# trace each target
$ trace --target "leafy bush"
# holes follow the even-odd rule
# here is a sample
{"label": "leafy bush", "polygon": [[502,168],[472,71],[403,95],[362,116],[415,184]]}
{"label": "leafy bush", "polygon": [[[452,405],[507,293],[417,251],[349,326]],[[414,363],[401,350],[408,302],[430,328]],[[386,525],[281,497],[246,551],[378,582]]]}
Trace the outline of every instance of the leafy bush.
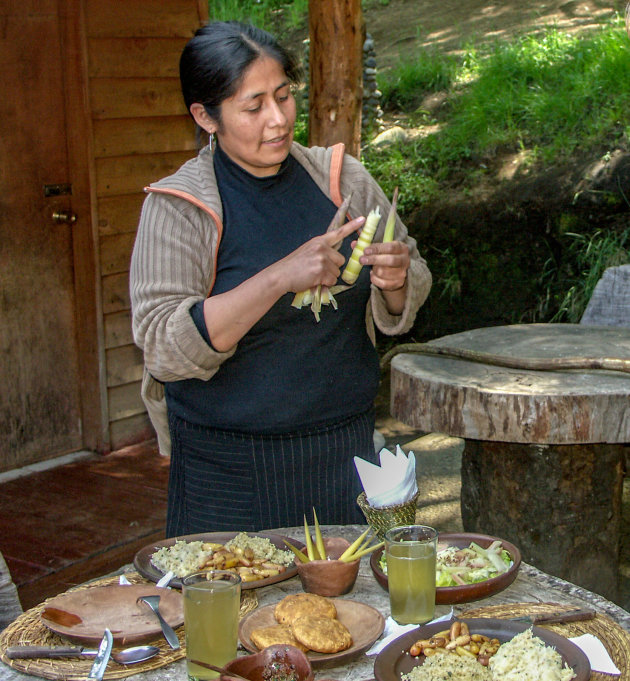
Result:
{"label": "leafy bush", "polygon": [[209,19],[218,21],[235,20],[252,23],[259,27],[279,35],[288,30],[304,26],[307,22],[308,12],[308,0],[209,0]]}
{"label": "leafy bush", "polygon": [[542,318],[546,317],[549,310],[554,311],[549,321],[575,323],[579,322],[596,286],[605,269],[630,262],[630,227],[620,231],[606,231],[598,229],[589,234],[566,232],[564,239],[566,243],[561,264],[552,259],[548,261],[541,279],[546,294],[541,300],[540,314]]}

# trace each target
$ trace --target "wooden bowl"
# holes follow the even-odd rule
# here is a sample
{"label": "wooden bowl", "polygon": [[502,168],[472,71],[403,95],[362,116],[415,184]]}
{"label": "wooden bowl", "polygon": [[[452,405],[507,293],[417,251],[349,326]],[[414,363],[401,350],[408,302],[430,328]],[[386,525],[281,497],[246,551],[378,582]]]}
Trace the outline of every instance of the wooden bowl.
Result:
{"label": "wooden bowl", "polygon": [[327,597],[340,596],[351,591],[356,581],[360,563],[360,559],[350,562],[336,560],[351,543],[340,537],[324,539],[324,544],[329,560],[316,560],[305,563],[297,562],[297,569],[304,591]]}
{"label": "wooden bowl", "polygon": [[[311,665],[305,654],[294,646],[283,644],[275,644],[266,648],[259,653],[236,658],[225,665],[226,671],[238,674],[252,681],[267,681],[275,676],[269,672],[276,669],[280,672],[295,673],[297,681],[315,681]],[[222,674],[219,681],[234,681],[232,677]],[[282,679],[286,674],[279,673]]]}

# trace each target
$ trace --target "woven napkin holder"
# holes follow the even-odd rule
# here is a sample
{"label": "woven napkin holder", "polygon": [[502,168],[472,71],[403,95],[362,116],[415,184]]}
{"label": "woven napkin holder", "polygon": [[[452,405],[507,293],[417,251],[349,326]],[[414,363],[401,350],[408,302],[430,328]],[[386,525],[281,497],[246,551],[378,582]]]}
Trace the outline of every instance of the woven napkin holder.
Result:
{"label": "woven napkin holder", "polygon": [[415,520],[417,504],[420,493],[419,490],[414,497],[410,500],[401,504],[379,508],[372,507],[367,501],[365,492],[361,492],[357,498],[357,502],[368,523],[373,529],[379,538],[383,539],[385,532],[392,527],[415,524]]}

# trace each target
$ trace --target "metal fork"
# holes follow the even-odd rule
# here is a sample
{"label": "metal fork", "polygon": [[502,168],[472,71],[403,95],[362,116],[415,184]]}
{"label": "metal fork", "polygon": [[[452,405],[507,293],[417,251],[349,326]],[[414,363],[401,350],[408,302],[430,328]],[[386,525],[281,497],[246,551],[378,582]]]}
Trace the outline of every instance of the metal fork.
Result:
{"label": "metal fork", "polygon": [[162,631],[171,648],[175,650],[180,648],[180,644],[177,635],[173,629],[164,619],[159,611],[159,606],[160,596],[158,595],[139,596],[136,602],[141,601],[148,605],[158,618]]}

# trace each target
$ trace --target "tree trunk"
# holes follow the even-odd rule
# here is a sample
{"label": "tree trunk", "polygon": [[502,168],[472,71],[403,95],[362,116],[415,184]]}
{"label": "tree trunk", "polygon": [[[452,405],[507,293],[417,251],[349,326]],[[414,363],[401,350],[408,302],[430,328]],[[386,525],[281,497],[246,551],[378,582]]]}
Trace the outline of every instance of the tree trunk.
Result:
{"label": "tree trunk", "polygon": [[364,37],[361,7],[361,0],[309,0],[310,64],[309,109],[309,145],[329,146],[338,142],[345,143],[347,152],[358,158],[360,153],[362,93],[362,56]]}
{"label": "tree trunk", "polygon": [[476,441],[467,438],[462,459],[462,479],[461,508],[463,525],[466,532],[478,532],[504,538],[519,547],[524,561],[540,569],[613,599],[618,597],[618,576],[624,453],[627,445],[601,443],[591,444],[549,445]]}

